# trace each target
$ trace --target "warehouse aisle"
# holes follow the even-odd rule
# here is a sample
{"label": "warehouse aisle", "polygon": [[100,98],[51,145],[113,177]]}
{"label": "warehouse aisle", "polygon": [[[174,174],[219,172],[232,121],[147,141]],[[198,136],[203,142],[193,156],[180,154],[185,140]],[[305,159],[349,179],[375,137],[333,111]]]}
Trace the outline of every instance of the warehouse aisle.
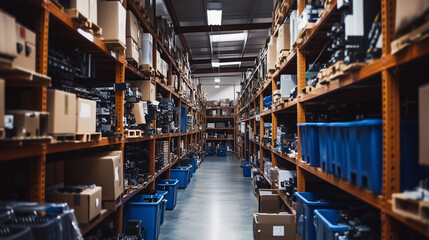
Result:
{"label": "warehouse aisle", "polygon": [[246,240],[253,239],[253,223],[252,221],[253,213],[257,211],[257,202],[253,194],[251,178],[244,178],[239,163],[234,154],[228,154],[226,158],[207,157],[197,171],[187,189],[179,189],[178,201],[175,209],[171,211],[167,211],[165,217],[165,221],[161,228],[159,240],[173,240],[182,239],[191,240],[195,239],[216,240],[220,239],[225,240]]}

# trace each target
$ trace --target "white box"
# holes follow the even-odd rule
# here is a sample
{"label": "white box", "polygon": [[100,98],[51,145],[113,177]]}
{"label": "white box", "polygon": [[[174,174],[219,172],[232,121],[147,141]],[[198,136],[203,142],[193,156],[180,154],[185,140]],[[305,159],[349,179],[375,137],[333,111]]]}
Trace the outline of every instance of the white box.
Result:
{"label": "white box", "polygon": [[103,41],[110,42],[116,42],[118,41],[125,46],[126,42],[126,11],[122,5],[119,1],[100,1],[97,6],[98,12],[98,25],[103,29],[102,33]]}
{"label": "white box", "polygon": [[290,96],[291,90],[295,88],[297,85],[297,75],[286,74],[282,74],[280,77],[280,88],[281,98],[289,98]]}
{"label": "white box", "polygon": [[290,49],[292,49],[293,48],[293,44],[296,42],[298,34],[297,13],[298,14],[297,10],[295,10],[291,12],[290,17]]}
{"label": "white box", "polygon": [[15,18],[8,14],[0,10],[0,53],[1,55],[5,55],[11,58],[15,57],[17,56],[16,47],[16,25]]}
{"label": "white box", "polygon": [[13,48],[18,50],[16,46],[21,46],[20,47],[20,52],[17,51],[17,57],[13,61],[13,66],[22,68],[36,72],[36,34],[32,31],[25,27],[20,24],[16,23],[16,44],[17,45]]}
{"label": "white box", "polygon": [[275,65],[278,59],[277,58],[277,49],[276,42],[277,44],[277,39],[276,37],[272,37],[270,43],[268,44],[267,57],[267,69],[268,71],[273,70],[275,70]]}
{"label": "white box", "polygon": [[142,53],[141,61],[141,65],[151,65],[149,66],[153,67],[153,38],[151,34],[149,33],[143,33],[142,36],[142,41],[141,45]]}
{"label": "white box", "polygon": [[91,21],[95,24],[97,24],[98,17],[97,12],[98,11],[97,8],[97,0],[89,0],[89,17]]}
{"label": "white box", "polygon": [[207,123],[207,128],[215,128],[215,123]]}
{"label": "white box", "polygon": [[89,8],[91,3],[88,2],[88,0],[70,0],[70,3],[68,7],[69,8],[75,9],[80,12],[79,13],[88,18],[90,17],[90,12]]}

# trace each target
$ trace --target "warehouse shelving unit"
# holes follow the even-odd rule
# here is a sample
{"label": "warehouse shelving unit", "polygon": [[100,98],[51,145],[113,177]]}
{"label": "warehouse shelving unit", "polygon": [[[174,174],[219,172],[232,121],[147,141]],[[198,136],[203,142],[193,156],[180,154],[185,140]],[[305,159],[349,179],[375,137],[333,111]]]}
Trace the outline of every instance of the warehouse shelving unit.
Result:
{"label": "warehouse shelving unit", "polygon": [[[130,143],[149,142],[150,154],[149,169],[151,177],[143,184],[137,188],[125,189],[124,194],[115,211],[103,209],[101,215],[87,225],[80,226],[82,234],[86,234],[110,215],[115,214],[115,228],[118,233],[122,233],[122,211],[123,205],[141,190],[145,188],[155,189],[155,180],[161,176],[169,179],[170,169],[179,163],[179,159],[185,157],[189,151],[204,149],[204,140],[203,127],[205,123],[205,110],[203,98],[198,93],[194,103],[190,102],[174,90],[172,86],[167,86],[158,77],[150,76],[150,81],[156,85],[156,91],[161,92],[163,96],[174,99],[178,106],[187,106],[194,119],[199,120],[202,126],[193,126],[192,132],[180,133],[173,133],[138,137],[134,138],[103,138],[97,141],[74,143],[47,143],[31,144],[24,142],[20,145],[10,145],[6,142],[0,146],[0,161],[15,161],[23,159],[28,161],[29,176],[26,180],[29,184],[28,201],[45,202],[45,172],[46,163],[52,154],[62,153],[106,146],[114,146],[115,149],[124,151],[125,145]],[[125,58],[124,51],[114,51],[99,38],[81,30],[77,24],[61,9],[55,4],[48,0],[25,0],[27,1],[4,2],[4,9],[16,16],[18,21],[27,26],[32,26],[37,35],[37,53],[36,58],[37,72],[47,76],[48,60],[48,43],[55,41],[60,42],[64,46],[76,47],[86,52],[93,53],[100,62],[98,71],[103,71],[98,75],[112,83],[121,83],[130,80],[141,80],[148,79],[145,73],[128,64]],[[162,43],[152,26],[147,22],[137,5],[136,1],[126,1],[122,2],[126,9],[130,10],[135,14],[145,31],[152,34],[154,41],[153,52],[156,53],[158,47],[162,49],[163,55],[169,64],[168,80],[171,84],[173,67],[180,76],[179,83],[184,82],[193,93],[197,93],[197,89],[195,89],[181,70],[173,57]],[[32,110],[47,111],[47,90],[51,81],[38,81],[31,86],[32,101],[34,105]],[[169,141],[168,165],[155,173],[155,145],[157,139],[164,139]],[[124,92],[116,92],[115,111],[118,117],[118,127],[115,131],[124,135],[123,123],[124,109]],[[173,157],[170,150],[172,138],[176,138],[178,144],[184,139],[185,153],[178,148],[178,157]],[[17,84],[10,81],[6,81],[7,86]],[[154,67],[156,71],[156,54],[154,54]],[[157,121],[153,121],[154,127]]]}
{"label": "warehouse shelving unit", "polygon": [[[394,32],[395,14],[395,1],[381,0],[382,46],[382,55],[380,59],[373,60],[359,70],[344,76],[308,93],[303,93],[302,89],[306,86],[306,62],[319,53],[326,41],[326,33],[339,17],[336,7],[337,0],[328,1],[323,15],[309,32],[303,38],[300,44],[297,44],[283,63],[264,83],[255,94],[248,94],[249,82],[244,88],[237,101],[236,108],[237,127],[242,123],[252,127],[253,133],[256,134],[257,128],[267,121],[272,123],[272,139],[276,138],[278,117],[287,115],[289,119],[295,119],[298,124],[306,122],[306,108],[310,108],[312,104],[324,101],[329,98],[344,99],[351,96],[347,95],[352,87],[367,84],[378,84],[380,91],[374,93],[381,96],[381,113],[383,121],[383,159],[382,194],[378,195],[324,171],[319,168],[308,165],[301,159],[300,138],[298,129],[298,151],[296,157],[292,157],[274,150],[272,141],[270,147],[251,139],[246,139],[246,134],[242,134],[237,128],[237,135],[244,140],[239,143],[237,155],[242,161],[246,160],[246,140],[250,142],[247,150],[255,155],[260,151],[260,164],[259,169],[263,176],[263,152],[271,152],[272,167],[287,164],[297,170],[298,184],[298,191],[308,191],[308,184],[315,181],[328,183],[380,210],[381,224],[381,239],[400,239],[401,229],[414,230],[429,238],[429,227],[396,214],[392,210],[392,193],[400,192],[400,142],[399,138],[400,130],[400,83],[404,79],[400,79],[399,72],[405,64],[412,64],[424,57],[429,57],[429,39],[422,40],[395,54],[391,54],[391,43],[396,37]],[[297,74],[298,97],[264,112],[257,113],[249,117],[247,113],[258,106],[263,109],[263,98],[273,93],[281,74]],[[290,1],[287,17],[292,9],[298,9],[299,14],[304,10],[306,0]],[[260,121],[256,121],[256,115],[260,115]],[[277,32],[277,28],[273,27],[273,33]],[[264,135],[261,126],[260,136]],[[258,72],[256,67],[253,74]]]}
{"label": "warehouse shelving unit", "polygon": [[[207,106],[206,109],[206,118],[205,131],[208,135],[209,132],[214,132],[221,131],[229,133],[227,134],[231,134],[234,136],[231,138],[226,137],[220,138],[213,138],[207,137],[206,139],[206,143],[207,141],[214,142],[219,142],[234,141],[233,147],[233,151],[236,152],[235,143],[236,136],[235,135],[235,107],[233,106],[224,107],[218,106]],[[221,110],[224,109],[228,109],[232,110],[233,115],[231,116],[220,116],[222,115],[210,116],[207,112],[207,111],[214,110],[218,111],[218,115]],[[207,123],[211,123],[224,122],[229,120],[233,120],[232,126],[234,127],[219,127],[209,128],[207,127]]]}

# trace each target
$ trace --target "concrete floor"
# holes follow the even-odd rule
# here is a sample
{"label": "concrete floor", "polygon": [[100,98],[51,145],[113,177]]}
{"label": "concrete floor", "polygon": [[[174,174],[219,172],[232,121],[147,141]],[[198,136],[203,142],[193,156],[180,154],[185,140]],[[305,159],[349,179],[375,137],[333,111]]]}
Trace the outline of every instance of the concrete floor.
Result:
{"label": "concrete floor", "polygon": [[233,154],[228,154],[226,158],[208,157],[204,160],[194,175],[187,189],[179,189],[177,204],[174,210],[165,212],[165,222],[161,226],[161,230],[159,240],[176,240],[180,239],[187,240],[199,239],[210,240],[246,240],[253,239],[253,213],[257,212],[257,201],[253,194],[251,178],[243,178],[241,164]]}

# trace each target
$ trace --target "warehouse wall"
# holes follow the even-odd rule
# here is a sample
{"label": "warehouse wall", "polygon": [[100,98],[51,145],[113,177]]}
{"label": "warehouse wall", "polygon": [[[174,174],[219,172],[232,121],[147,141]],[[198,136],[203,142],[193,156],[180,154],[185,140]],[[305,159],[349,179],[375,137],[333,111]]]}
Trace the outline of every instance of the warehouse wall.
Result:
{"label": "warehouse wall", "polygon": [[229,98],[230,100],[234,100],[237,96],[236,92],[241,90],[241,86],[239,85],[223,85],[221,84],[219,88],[215,88],[214,85],[202,85],[203,90],[207,93],[207,96],[208,100],[216,100],[225,98]]}

